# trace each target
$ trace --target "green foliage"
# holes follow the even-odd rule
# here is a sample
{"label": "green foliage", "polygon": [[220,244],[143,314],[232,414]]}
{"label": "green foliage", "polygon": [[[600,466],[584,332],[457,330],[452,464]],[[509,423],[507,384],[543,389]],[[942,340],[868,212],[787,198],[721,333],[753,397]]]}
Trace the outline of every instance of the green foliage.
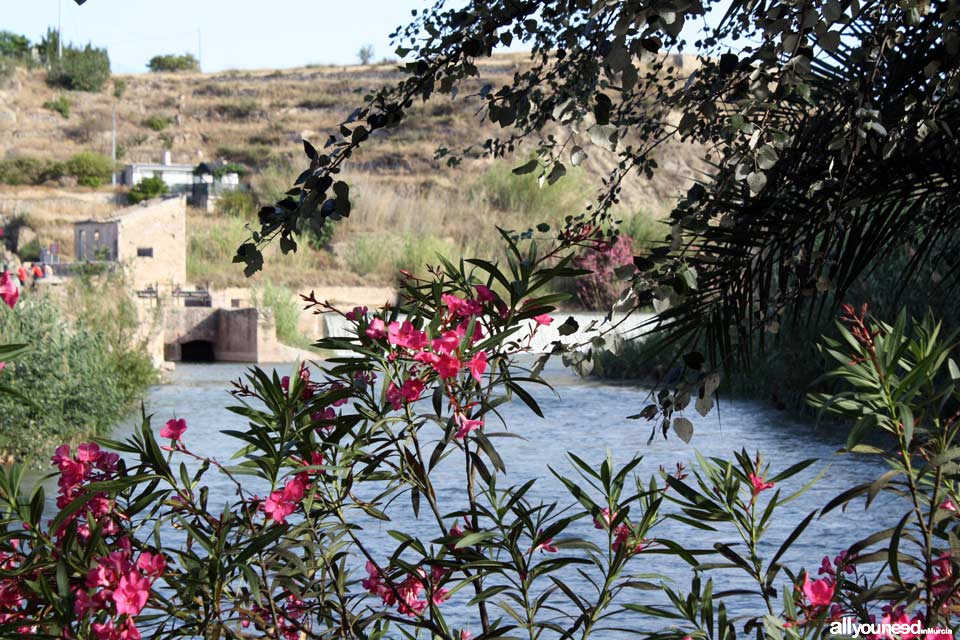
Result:
{"label": "green foliage", "polygon": [[3,371],[4,382],[30,402],[0,394],[0,449],[22,460],[46,454],[59,443],[105,432],[129,409],[133,400],[154,378],[153,366],[133,338],[137,325],[132,302],[110,285],[89,283],[79,285],[70,298],[72,308],[70,317],[50,298],[40,295],[27,296],[13,311],[4,307],[0,312],[0,335],[5,342],[31,344],[31,349]]}
{"label": "green foliage", "polygon": [[71,103],[66,97],[61,95],[55,99],[45,101],[42,106],[46,109],[57,112],[65,119],[69,118],[70,115]]}
{"label": "green foliage", "polygon": [[110,181],[115,168],[111,159],[103,154],[83,151],[76,154],[68,159],[64,166],[65,173],[76,178],[79,184],[90,187],[99,187]]}
{"label": "green foliage", "polygon": [[142,121],[143,126],[157,132],[163,131],[165,129],[171,124],[171,119],[164,116],[152,115]]}
{"label": "green foliage", "polygon": [[253,291],[256,307],[270,309],[275,322],[277,339],[286,345],[304,347],[309,346],[310,341],[301,334],[299,328],[299,321],[302,305],[296,293],[283,286],[273,284],[269,279],[264,284]]}
{"label": "green foliage", "polygon": [[89,44],[82,49],[71,45],[64,47],[62,57],[50,70],[47,80],[50,85],[73,91],[100,92],[111,76],[109,56],[106,49],[96,48]]}
{"label": "green foliage", "polygon": [[253,101],[244,101],[240,102],[232,102],[222,103],[214,106],[213,113],[222,118],[230,120],[245,120],[260,116],[263,112],[259,105]]}
{"label": "green foliage", "polygon": [[199,62],[191,53],[179,55],[173,54],[161,55],[157,55],[150,59],[147,65],[148,69],[152,72],[176,72],[199,71]]}
{"label": "green foliage", "polygon": [[131,188],[128,197],[131,203],[136,204],[151,199],[160,197],[167,194],[169,190],[166,184],[162,178],[158,176],[145,178]]}
{"label": "green foliage", "polygon": [[217,200],[215,205],[217,213],[246,220],[252,218],[258,209],[254,196],[250,192],[238,190],[236,191],[229,191],[221,195]]}
{"label": "green foliage", "polygon": [[471,197],[481,202],[518,220],[520,224],[536,224],[542,222],[554,223],[569,215],[577,214],[585,201],[583,178],[581,172],[574,172],[554,183],[540,185],[537,176],[533,173],[518,175],[511,171],[510,167],[502,163],[493,165],[476,180],[469,188]]}
{"label": "green foliage", "polygon": [[48,27],[46,33],[37,46],[38,53],[42,63],[49,67],[56,63],[58,54],[58,48],[60,39],[60,35],[58,30],[52,27]]}
{"label": "green foliage", "polygon": [[46,159],[40,159],[29,157],[20,157],[7,160],[0,160],[0,183],[11,185],[39,185],[58,180],[64,176],[67,170],[64,163]]}
{"label": "green foliage", "polygon": [[113,81],[113,95],[115,99],[120,100],[125,93],[128,87],[127,81],[121,78],[115,78]]}
{"label": "green foliage", "polygon": [[6,58],[21,61],[29,61],[31,46],[30,40],[26,37],[3,29],[0,33],[0,58]]}

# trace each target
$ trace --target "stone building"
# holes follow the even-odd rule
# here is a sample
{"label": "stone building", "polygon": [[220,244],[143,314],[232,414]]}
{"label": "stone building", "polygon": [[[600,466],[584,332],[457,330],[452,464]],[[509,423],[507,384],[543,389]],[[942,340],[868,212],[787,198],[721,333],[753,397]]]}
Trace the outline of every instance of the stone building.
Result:
{"label": "stone building", "polygon": [[183,195],[159,200],[154,200],[120,210],[115,217],[103,220],[88,220],[74,223],[74,242],[76,262],[112,262],[120,264],[127,271],[130,285],[136,290],[170,291],[186,285],[186,204]]}

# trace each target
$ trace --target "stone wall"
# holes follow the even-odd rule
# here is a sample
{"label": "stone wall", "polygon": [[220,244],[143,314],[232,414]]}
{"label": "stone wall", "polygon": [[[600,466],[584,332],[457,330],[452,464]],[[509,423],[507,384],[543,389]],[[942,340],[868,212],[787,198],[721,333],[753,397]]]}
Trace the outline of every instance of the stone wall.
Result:
{"label": "stone wall", "polygon": [[118,243],[118,259],[129,270],[131,286],[139,290],[155,285],[164,290],[186,285],[186,201],[182,196],[156,201],[151,201],[142,205],[121,210],[118,214],[120,228]]}

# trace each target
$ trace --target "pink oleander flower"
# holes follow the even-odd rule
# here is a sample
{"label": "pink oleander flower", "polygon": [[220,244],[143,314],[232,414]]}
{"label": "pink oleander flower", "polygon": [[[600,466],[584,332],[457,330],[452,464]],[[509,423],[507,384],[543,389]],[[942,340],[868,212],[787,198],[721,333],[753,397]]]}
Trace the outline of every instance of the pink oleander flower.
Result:
{"label": "pink oleander flower", "polygon": [[374,318],[370,323],[368,327],[365,331],[365,335],[372,340],[377,340],[385,338],[387,336],[385,323],[379,318]]}
{"label": "pink oleander flower", "polygon": [[756,497],[758,494],[775,486],[775,482],[766,482],[760,477],[753,473],[750,473],[748,477],[752,487],[753,496]]}
{"label": "pink oleander flower", "polygon": [[116,627],[113,620],[102,623],[93,623],[91,626],[95,640],[141,640],[142,637],[134,622],[131,618],[127,618]]}
{"label": "pink oleander flower", "polygon": [[470,632],[466,630],[460,630],[459,640],[472,640],[473,636],[474,635]]}
{"label": "pink oleander flower", "polygon": [[[331,407],[327,407],[320,411],[313,412],[309,415],[312,422],[324,422],[336,420],[336,411]],[[330,425],[324,425],[325,427]]]}
{"label": "pink oleander flower", "polygon": [[367,313],[367,307],[363,306],[357,306],[352,310],[345,313],[346,319],[355,322],[365,318]]}
{"label": "pink oleander flower", "polygon": [[594,525],[596,529],[604,529],[609,528],[612,522],[616,519],[618,512],[611,513],[610,509],[605,507],[601,511],[599,515],[594,520]]}
{"label": "pink oleander flower", "polygon": [[424,382],[418,378],[411,377],[405,380],[400,390],[400,394],[405,401],[409,403],[419,400],[426,386]]}
{"label": "pink oleander flower", "polygon": [[444,354],[439,357],[434,365],[434,367],[441,379],[449,379],[457,376],[462,367],[461,361],[456,357]]}
{"label": "pink oleander flower", "polygon": [[495,301],[496,297],[489,287],[485,285],[476,285],[477,297],[480,302],[491,302]]}
{"label": "pink oleander flower", "polygon": [[113,593],[113,599],[116,605],[117,614],[133,616],[139,615],[148,600],[151,583],[137,571],[131,571],[120,579]]}
{"label": "pink oleander flower", "polygon": [[442,294],[441,299],[451,314],[456,317],[468,317],[481,314],[483,310],[480,304],[474,300],[465,300],[454,295],[450,294]]}
{"label": "pink oleander flower", "polygon": [[484,424],[482,419],[473,420],[468,418],[462,414],[458,413],[455,417],[455,421],[459,426],[459,428],[455,435],[456,439],[463,439],[471,432],[480,428]]}
{"label": "pink oleander flower", "polygon": [[1,372],[6,368],[6,364],[8,363],[0,361],[0,372]]}
{"label": "pink oleander flower", "polygon": [[445,332],[439,337],[432,341],[432,348],[435,353],[442,354],[451,355],[457,352],[459,348],[462,336],[458,331],[450,330]]}
{"label": "pink oleander flower", "polygon": [[19,289],[10,276],[9,272],[4,271],[0,276],[0,299],[12,309],[14,308],[19,298],[20,293]]}
{"label": "pink oleander flower", "polygon": [[402,397],[399,389],[394,382],[390,382],[385,393],[385,398],[388,404],[390,404],[393,410],[399,410],[402,406]]}
{"label": "pink oleander flower", "polygon": [[187,425],[184,419],[170,419],[161,430],[159,435],[163,438],[168,438],[176,441],[180,441],[183,434],[187,430]]}
{"label": "pink oleander flower", "polygon": [[[531,550],[531,552],[535,552],[539,550],[543,552],[556,553],[558,550],[558,548],[552,544],[554,538],[546,538],[540,542],[535,545]],[[538,538],[542,533],[542,531],[538,531]]]}
{"label": "pink oleander flower", "polygon": [[958,508],[956,504],[952,501],[953,500],[949,498],[945,500],[940,504],[940,509],[954,512],[958,512]]}
{"label": "pink oleander flower", "polygon": [[304,474],[297,474],[294,478],[288,481],[283,490],[273,491],[264,503],[263,508],[267,516],[279,524],[284,524],[286,520],[296,509],[305,494],[308,483]]}
{"label": "pink oleander flower", "polygon": [[552,324],[554,320],[552,317],[547,314],[541,314],[532,318],[538,326],[548,326]]}
{"label": "pink oleander flower", "polygon": [[416,351],[425,347],[427,343],[427,333],[417,330],[410,321],[404,321],[402,324],[397,322],[390,322],[386,333],[389,344]]}
{"label": "pink oleander flower", "polygon": [[475,354],[470,360],[467,365],[471,375],[475,379],[477,383],[482,383],[482,379],[481,377],[488,367],[488,359],[486,353],[481,351]]}
{"label": "pink oleander flower", "polygon": [[420,351],[414,355],[413,359],[417,362],[421,362],[429,365],[435,367],[441,357],[434,353],[426,351]]}
{"label": "pink oleander flower", "polygon": [[166,571],[166,561],[163,555],[159,554],[155,554],[148,552],[143,552],[138,559],[136,567],[149,577],[159,577]]}
{"label": "pink oleander flower", "polygon": [[834,583],[830,578],[825,578],[811,581],[807,575],[805,575],[802,590],[807,599],[812,606],[819,607],[825,607],[830,605],[834,595],[835,587]]}

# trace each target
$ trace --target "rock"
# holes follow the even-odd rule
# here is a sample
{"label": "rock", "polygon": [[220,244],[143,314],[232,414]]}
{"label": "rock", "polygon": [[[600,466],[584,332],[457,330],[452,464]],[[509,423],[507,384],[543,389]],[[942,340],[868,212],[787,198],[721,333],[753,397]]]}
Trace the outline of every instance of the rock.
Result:
{"label": "rock", "polygon": [[11,110],[0,110],[0,127],[7,126],[14,126],[17,121],[17,116],[15,112]]}

